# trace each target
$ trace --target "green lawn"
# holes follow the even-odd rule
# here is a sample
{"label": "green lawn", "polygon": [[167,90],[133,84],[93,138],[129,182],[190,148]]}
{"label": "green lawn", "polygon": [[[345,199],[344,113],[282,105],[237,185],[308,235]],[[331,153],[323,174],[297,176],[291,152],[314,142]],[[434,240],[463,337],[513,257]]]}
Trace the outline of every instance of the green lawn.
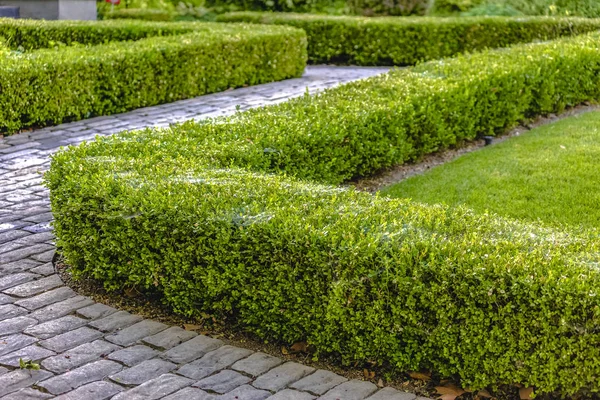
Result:
{"label": "green lawn", "polygon": [[382,190],[382,194],[394,197],[408,197],[420,202],[456,205],[462,204],[481,212],[488,210],[506,216],[527,220],[540,220],[548,224],[566,224],[585,227],[600,227],[600,112],[590,112],[534,129],[520,136],[463,156],[451,162],[433,169],[425,174],[413,177]]}

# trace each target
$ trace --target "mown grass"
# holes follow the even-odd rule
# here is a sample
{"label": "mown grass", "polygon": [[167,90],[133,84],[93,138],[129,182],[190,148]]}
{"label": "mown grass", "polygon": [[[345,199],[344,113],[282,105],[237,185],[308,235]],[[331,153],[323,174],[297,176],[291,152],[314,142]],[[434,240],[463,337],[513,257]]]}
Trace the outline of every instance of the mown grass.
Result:
{"label": "mown grass", "polygon": [[383,195],[399,198],[408,198],[427,203],[444,203],[450,205],[465,205],[477,211],[491,211],[502,215],[529,221],[539,220],[549,225],[566,224],[587,228],[600,227],[600,112],[591,112],[567,118],[549,125],[538,127],[523,135],[463,156],[449,163],[436,167],[424,174],[413,177],[381,190]]}

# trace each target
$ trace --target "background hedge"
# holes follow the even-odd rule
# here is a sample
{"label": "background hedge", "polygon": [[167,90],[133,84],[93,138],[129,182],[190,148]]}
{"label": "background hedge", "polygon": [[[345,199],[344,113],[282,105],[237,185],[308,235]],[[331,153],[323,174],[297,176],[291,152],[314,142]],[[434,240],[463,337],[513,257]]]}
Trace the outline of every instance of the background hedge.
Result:
{"label": "background hedge", "polygon": [[412,65],[418,62],[452,56],[460,53],[491,48],[503,47],[517,43],[552,39],[562,36],[579,34],[600,29],[600,19],[531,17],[527,18],[481,17],[443,18],[380,18],[344,17],[298,14],[242,12],[219,15],[216,21],[227,22],[249,22],[267,24],[288,25],[303,29],[307,32],[309,61],[313,63],[336,63],[362,65]]}
{"label": "background hedge", "polygon": [[[13,52],[0,58],[0,132],[14,132],[23,127],[53,124],[95,116],[118,113],[133,109],[202,95],[244,85],[251,85],[301,76],[306,60],[306,38],[304,32],[288,27],[227,26],[216,24],[196,24],[202,27],[196,32],[176,36],[148,38],[132,42],[116,42],[91,47],[70,46],[23,53]],[[67,25],[66,32],[78,32],[86,40],[93,41],[102,37],[101,31],[93,28],[80,30],[81,26]],[[125,29],[115,36],[151,35],[161,32],[157,24],[147,29]],[[57,38],[56,31],[45,31],[38,39],[28,41],[30,46],[47,45],[50,37]],[[123,25],[133,27],[143,25]]]}
{"label": "background hedge", "polygon": [[114,11],[103,14],[103,19],[135,19],[153,21],[170,21],[174,20],[177,14],[174,12],[168,10],[152,9],[119,9]]}
{"label": "background hedge", "polygon": [[188,123],[169,129],[125,133],[57,153],[46,178],[50,191],[58,244],[76,273],[101,279],[110,290],[131,286],[161,293],[174,310],[191,316],[203,311],[221,314],[261,336],[290,341],[306,339],[321,352],[339,353],[345,362],[373,360],[404,370],[432,369],[444,376],[460,376],[464,387],[478,388],[503,383],[519,383],[542,392],[558,391],[565,395],[585,390],[600,391],[600,290],[598,233],[570,233],[530,226],[489,215],[476,216],[468,211],[380,198],[351,190],[296,181],[292,176],[336,183],[411,159],[478,135],[498,132],[527,117],[558,110],[585,100],[600,100],[600,35],[596,34],[541,44],[532,44],[440,61],[346,85],[318,95],[206,122]]}

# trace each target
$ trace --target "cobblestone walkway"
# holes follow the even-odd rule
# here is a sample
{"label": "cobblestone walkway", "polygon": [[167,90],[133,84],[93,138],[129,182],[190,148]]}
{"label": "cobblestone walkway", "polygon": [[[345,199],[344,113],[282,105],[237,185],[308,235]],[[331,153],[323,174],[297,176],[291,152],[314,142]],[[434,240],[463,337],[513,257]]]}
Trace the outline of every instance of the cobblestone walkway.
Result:
{"label": "cobblestone walkway", "polygon": [[[55,251],[50,224],[52,219],[47,191],[42,185],[41,173],[49,166],[48,156],[60,147],[120,131],[233,113],[237,110],[280,102],[290,98],[345,82],[381,73],[383,68],[310,67],[302,78],[228,91],[117,115],[90,119],[33,131],[0,139],[0,399],[71,399],[75,400],[130,399],[182,399],[186,400],[227,399],[253,400],[268,399],[412,400],[415,396],[388,388],[379,390],[373,383],[346,379],[329,371],[315,369],[258,352],[226,345],[222,341],[120,311],[78,295],[62,283],[51,262]],[[41,371],[19,369],[19,358],[40,363]]]}

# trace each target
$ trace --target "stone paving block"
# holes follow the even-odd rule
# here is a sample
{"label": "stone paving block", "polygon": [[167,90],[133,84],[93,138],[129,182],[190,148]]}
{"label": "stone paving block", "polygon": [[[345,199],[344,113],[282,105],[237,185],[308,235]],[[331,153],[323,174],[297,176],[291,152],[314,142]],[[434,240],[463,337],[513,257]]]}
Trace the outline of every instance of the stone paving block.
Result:
{"label": "stone paving block", "polygon": [[268,400],[312,400],[316,398],[316,397],[308,393],[294,390],[290,389],[285,389],[272,396],[268,397]]}
{"label": "stone paving block", "polygon": [[48,399],[54,397],[50,394],[44,393],[34,389],[30,388],[25,388],[9,394],[0,398],[0,400],[41,400]]}
{"label": "stone paving block", "polygon": [[180,390],[164,398],[163,400],[215,400],[218,398],[213,395],[199,389],[197,388],[187,387]]}
{"label": "stone paving block", "polygon": [[352,380],[344,383],[332,389],[317,399],[320,400],[337,400],[341,399],[348,400],[362,400],[366,398],[377,390],[377,386],[372,383],[364,381]]}
{"label": "stone paving block", "polygon": [[91,299],[81,296],[75,296],[39,309],[29,315],[31,317],[37,319],[41,323],[67,315],[76,310],[87,306],[94,303]]}
{"label": "stone paving block", "polygon": [[114,308],[100,303],[96,303],[78,310],[77,309],[77,314],[78,314],[88,319],[92,320],[104,317],[112,314],[118,311]]}
{"label": "stone paving block", "polygon": [[70,315],[68,315],[57,319],[49,321],[27,328],[24,333],[35,337],[39,339],[47,339],[52,337],[78,328],[86,324],[87,320]]}
{"label": "stone paving block", "polygon": [[[44,212],[46,213],[41,213],[26,217],[24,220],[30,222],[39,223],[44,222],[48,222],[52,221],[53,217],[51,212]],[[44,233],[44,235],[48,235],[48,233]],[[49,235],[53,237],[54,235],[50,234]]]}
{"label": "stone paving block", "polygon": [[159,399],[187,386],[191,385],[193,381],[183,377],[171,374],[164,374],[154,379],[150,380],[135,388],[119,394],[115,396],[112,400],[154,400]]}
{"label": "stone paving block", "polygon": [[[8,276],[0,277],[0,290],[4,290],[32,280],[39,276],[31,273],[24,272],[22,273],[18,273],[12,274]],[[5,264],[0,261],[0,265]]]}
{"label": "stone paving block", "polygon": [[105,339],[116,344],[124,346],[131,345],[147,336],[153,335],[168,328],[168,326],[159,322],[151,320],[144,320],[131,326],[118,331],[116,333],[106,336]]}
{"label": "stone paving block", "polygon": [[37,320],[24,316],[20,316],[0,321],[0,336],[3,336],[15,333],[21,332],[27,328],[36,324],[37,324]]}
{"label": "stone paving block", "polygon": [[35,295],[40,293],[63,285],[62,281],[58,275],[51,275],[51,276],[32,281],[15,286],[8,289],[3,292],[16,297],[27,297]]}
{"label": "stone paving block", "polygon": [[142,345],[137,345],[129,347],[116,351],[108,356],[108,358],[113,360],[118,361],[128,366],[132,366],[141,362],[152,358],[156,356],[159,352],[149,347]]}
{"label": "stone paving block", "polygon": [[121,329],[129,326],[143,319],[141,316],[131,314],[125,311],[119,311],[103,318],[90,322],[89,325],[104,332],[110,332],[120,328]]}
{"label": "stone paving block", "polygon": [[0,365],[5,366],[18,368],[20,364],[19,360],[22,359],[28,361],[38,361],[56,354],[52,351],[48,350],[36,345],[30,345],[0,357]]}
{"label": "stone paving block", "polygon": [[89,342],[102,337],[102,332],[85,327],[82,327],[75,330],[64,333],[42,341],[39,343],[44,347],[57,352],[62,352],[80,345],[81,344]]}
{"label": "stone paving block", "polygon": [[272,369],[263,375],[260,376],[254,381],[253,386],[260,389],[264,389],[276,392],[299,380],[305,376],[313,372],[315,369],[295,362],[288,362]]}
{"label": "stone paving block", "polygon": [[[32,259],[46,263],[52,261],[54,257],[55,251],[54,247],[53,249],[42,253],[31,256]],[[42,223],[35,225],[23,229],[33,232],[50,232],[52,228],[48,223]]]}
{"label": "stone paving block", "polygon": [[121,370],[122,366],[116,362],[105,360],[100,360],[83,366],[43,381],[38,384],[52,394],[57,395],[65,393],[91,382],[101,380],[109,375]]}
{"label": "stone paving block", "polygon": [[54,400],[104,400],[110,398],[123,390],[123,388],[115,384],[104,381],[96,381],[98,382],[93,382],[80,387],[68,393],[55,397]]}
{"label": "stone paving block", "polygon": [[54,247],[50,245],[46,244],[37,244],[32,246],[28,246],[17,250],[0,254],[0,264],[18,260],[22,259],[54,249]]}
{"label": "stone paving block", "polygon": [[180,364],[191,362],[224,345],[221,340],[202,335],[199,335],[194,338],[175,347],[162,354],[162,357],[175,363]]}
{"label": "stone paving block", "polygon": [[56,272],[52,263],[46,263],[34,268],[33,268],[29,270],[30,272],[44,276],[47,276],[55,274]]}
{"label": "stone paving block", "polygon": [[225,345],[213,351],[208,353],[200,359],[192,362],[181,367],[178,371],[178,373],[192,379],[199,380],[231,365],[237,361],[250,355],[252,351],[246,349],[238,348],[229,345]]}
{"label": "stone paving block", "polygon": [[9,304],[13,303],[16,300],[10,296],[3,294],[0,293],[0,305]]}
{"label": "stone paving block", "polygon": [[21,370],[19,369],[0,376],[0,396],[4,396],[20,389],[26,388],[53,375],[49,372],[41,370]]}
{"label": "stone paving block", "polygon": [[243,385],[226,394],[219,397],[219,400],[262,400],[266,399],[271,396],[271,392],[263,390],[257,389],[249,385]]}
{"label": "stone paving block", "polygon": [[176,365],[167,361],[159,359],[150,359],[142,362],[130,368],[125,369],[118,373],[110,376],[110,379],[122,385],[138,385],[171,371],[177,367]]}
{"label": "stone paving block", "polygon": [[229,370],[223,370],[223,371],[205,378],[192,385],[204,390],[221,394],[227,393],[240,386],[249,383],[252,379],[235,371]]}
{"label": "stone paving block", "polygon": [[174,326],[147,338],[142,341],[156,348],[167,350],[172,348],[180,344],[197,336],[196,332],[187,331],[179,327]]}
{"label": "stone paving block", "polygon": [[71,289],[65,286],[63,286],[40,294],[30,298],[20,299],[14,303],[29,310],[33,311],[42,307],[48,306],[57,302],[61,301],[77,296],[75,292]]}
{"label": "stone paving block", "polygon": [[90,343],[85,343],[72,349],[58,355],[46,359],[40,364],[46,369],[57,374],[68,371],[88,363],[105,357],[116,350],[120,349],[120,347],[108,342],[101,340],[96,340]]}
{"label": "stone paving block", "polygon": [[282,359],[260,352],[256,352],[248,357],[237,362],[231,366],[232,369],[246,373],[254,377],[261,375],[271,369],[283,363]]}
{"label": "stone paving block", "polygon": [[[53,240],[55,238],[53,232],[44,232],[40,233],[32,234],[15,240],[15,242],[20,244],[29,246],[40,243],[46,243]],[[25,217],[23,220],[29,221],[36,216],[31,216],[29,217]],[[49,222],[50,220],[46,220]]]}
{"label": "stone paving block", "polygon": [[[0,263],[0,276],[5,275],[10,275],[20,273],[25,273],[25,271],[30,271],[41,264],[40,262],[28,259],[23,259],[7,263]],[[39,275],[32,273],[33,278]]]}
{"label": "stone paving block", "polygon": [[27,310],[21,307],[19,307],[13,304],[7,304],[0,306],[0,321],[4,321],[5,320],[10,319],[21,316],[27,314]]}
{"label": "stone paving block", "polygon": [[25,335],[19,333],[14,335],[6,336],[0,338],[0,356],[2,356],[25,347],[34,343],[38,341],[38,339]]}
{"label": "stone paving block", "polygon": [[374,394],[365,400],[414,400],[418,397],[414,394],[405,392],[402,392],[390,387],[381,389]]}
{"label": "stone paving block", "polygon": [[305,377],[298,381],[290,385],[290,387],[296,389],[313,393],[317,395],[321,395],[327,392],[327,391],[340,384],[347,381],[347,379],[330,371],[323,370],[319,370],[314,373]]}
{"label": "stone paving block", "polygon": [[0,243],[3,243],[19,239],[27,236],[31,234],[30,233],[25,231],[19,230],[12,230],[0,233]]}

